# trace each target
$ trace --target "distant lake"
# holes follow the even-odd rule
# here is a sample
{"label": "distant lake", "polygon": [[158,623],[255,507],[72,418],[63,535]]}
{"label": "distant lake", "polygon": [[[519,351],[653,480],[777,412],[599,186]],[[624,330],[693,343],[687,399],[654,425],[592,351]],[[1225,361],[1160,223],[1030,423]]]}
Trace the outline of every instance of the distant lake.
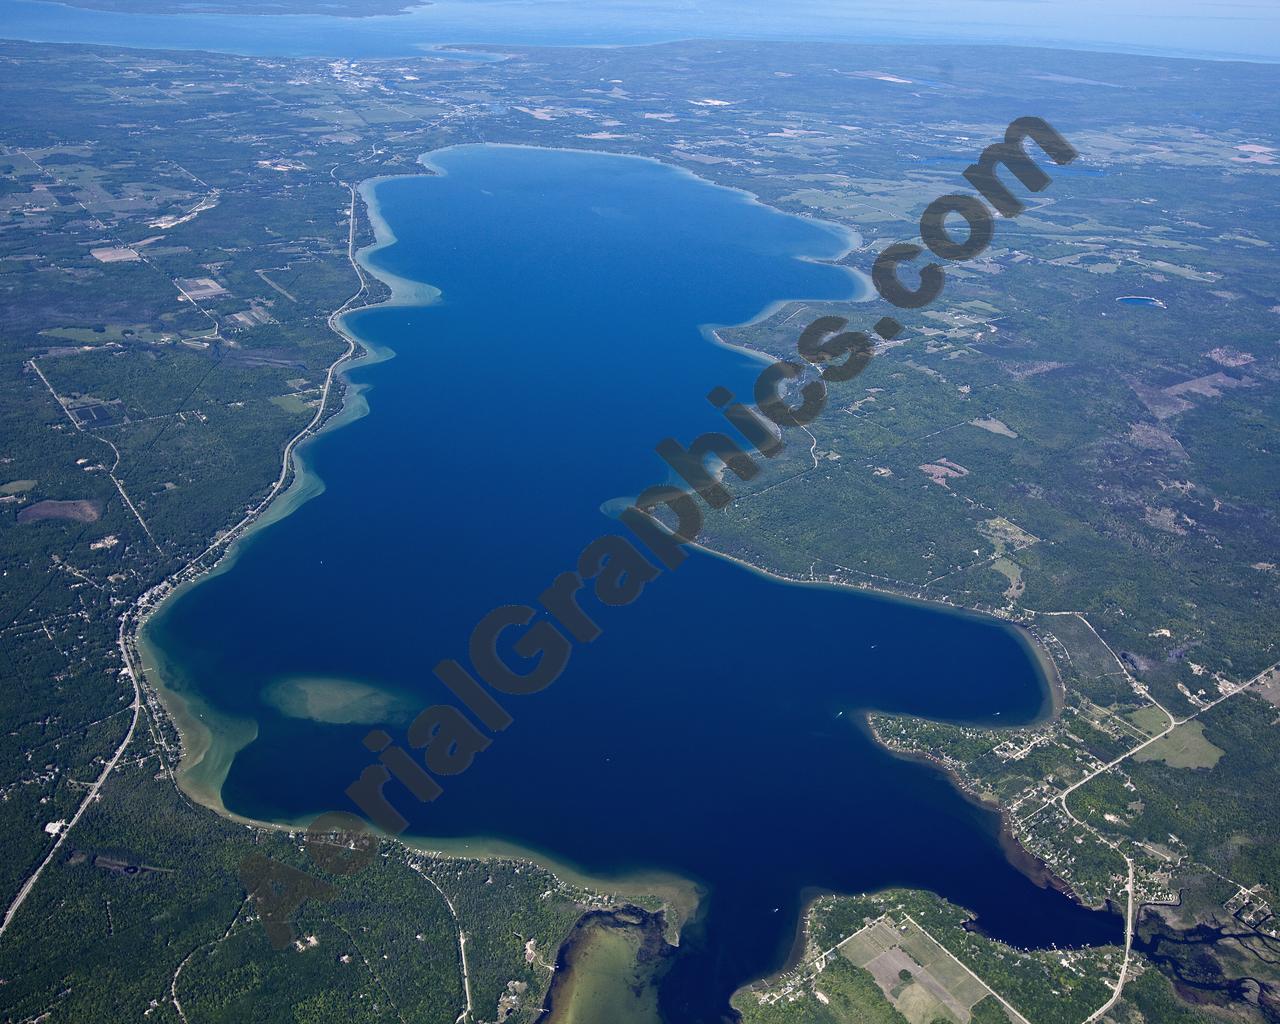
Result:
{"label": "distant lake", "polygon": [[[227,809],[253,818],[296,821],[350,805],[343,792],[375,758],[361,741],[379,723],[403,746],[406,720],[419,708],[455,700],[429,673],[439,658],[466,660],[471,627],[496,605],[532,602],[592,539],[621,529],[602,509],[668,477],[653,444],[725,427],[705,396],[716,384],[748,397],[760,362],[708,340],[699,326],[747,321],[776,300],[854,298],[856,279],[832,263],[853,241],[838,227],[783,214],[657,162],[601,154],[471,145],[435,154],[442,176],[386,179],[376,186],[377,206],[398,240],[370,257],[378,271],[441,289],[435,306],[384,306],[350,315],[348,326],[392,358],[353,371],[369,413],[304,448],[313,498],[242,543],[232,564],[167,604],[146,637],[170,684],[238,751],[220,791]],[[929,888],[974,911],[983,929],[1022,946],[1120,941],[1120,916],[1086,910],[1019,873],[1002,853],[996,816],[967,800],[931,766],[891,757],[861,730],[859,709],[876,708],[962,721],[1026,724],[1046,712],[1048,689],[1026,641],[1007,624],[835,588],[783,584],[716,557],[697,553],[626,608],[582,601],[605,633],[576,648],[565,675],[542,693],[502,699],[515,720],[433,804],[419,805],[394,781],[386,791],[420,836],[498,841],[542,853],[601,877],[661,871],[697,881],[707,892],[701,917],[687,928],[660,997],[672,1024],[717,1022],[735,988],[781,966],[793,942],[806,890],[865,891],[893,885]],[[813,508],[812,516],[845,516],[855,545],[861,509]],[[195,781],[217,786],[216,770]]]}
{"label": "distant lake", "polygon": [[902,0],[854,4],[844,0],[797,0],[784,4],[755,0],[646,0],[443,0],[399,15],[359,18],[301,15],[138,14],[88,10],[31,0],[0,0],[0,37],[37,41],[95,43],[149,48],[209,50],[261,56],[398,57],[419,55],[432,45],[452,43],[531,45],[627,45],[686,39],[739,39],[858,43],[948,43],[1019,45],[1223,59],[1280,60],[1280,6],[1263,4],[1217,12],[1198,0],[1167,0],[1154,15],[1149,0],[1085,0],[1078,2],[1031,0]]}

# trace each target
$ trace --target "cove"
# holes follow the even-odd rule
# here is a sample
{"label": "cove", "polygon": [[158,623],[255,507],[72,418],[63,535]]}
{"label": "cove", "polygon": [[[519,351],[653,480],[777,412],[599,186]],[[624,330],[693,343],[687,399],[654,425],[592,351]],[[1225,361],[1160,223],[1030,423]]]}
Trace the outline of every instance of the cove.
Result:
{"label": "cove", "polygon": [[[701,325],[744,322],[782,298],[853,299],[858,282],[833,262],[855,241],[838,227],[783,214],[656,161],[589,153],[472,145],[432,154],[435,175],[385,179],[369,188],[384,244],[366,256],[369,267],[400,285],[399,302],[351,313],[346,326],[387,358],[350,371],[369,413],[312,441],[303,451],[311,498],[245,538],[223,570],[182,591],[150,619],[145,640],[167,688],[213,732],[205,759],[186,780],[243,817],[292,823],[351,806],[343,792],[374,759],[361,739],[381,725],[401,743],[411,709],[456,701],[429,672],[442,657],[464,661],[473,625],[498,604],[531,603],[592,539],[621,529],[603,510],[669,475],[652,447],[666,435],[685,441],[725,423],[704,396],[716,384],[748,397],[761,362],[709,340]],[[809,892],[926,887],[972,910],[985,931],[1021,946],[1118,941],[1119,916],[1085,909],[1015,869],[1002,850],[997,817],[966,799],[934,768],[890,756],[865,734],[858,711],[871,708],[960,721],[1026,723],[1045,713],[1049,691],[1027,643],[1008,625],[961,613],[825,587],[786,585],[700,552],[620,609],[583,602],[604,631],[545,692],[502,699],[515,722],[430,804],[419,804],[393,781],[387,791],[418,837],[511,844],[604,877],[661,872],[695,881],[706,895],[660,985],[663,1018],[675,1024],[723,1021],[734,989],[782,966]],[[440,289],[432,305],[412,305],[408,281]],[[812,515],[858,518],[865,510],[814,508]]]}

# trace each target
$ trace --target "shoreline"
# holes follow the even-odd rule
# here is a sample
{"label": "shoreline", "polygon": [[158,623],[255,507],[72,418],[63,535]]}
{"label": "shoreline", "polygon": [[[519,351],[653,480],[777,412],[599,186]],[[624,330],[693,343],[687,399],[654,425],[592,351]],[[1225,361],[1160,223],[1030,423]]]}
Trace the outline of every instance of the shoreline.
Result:
{"label": "shoreline", "polygon": [[[626,159],[652,163],[708,187],[733,193],[746,203],[760,207],[775,216],[796,217],[822,226],[840,238],[844,246],[831,256],[796,256],[800,261],[841,266],[839,262],[859,247],[863,240],[860,232],[850,226],[815,215],[788,212],[761,199],[758,195],[738,186],[722,184],[685,166],[640,153],[584,147],[543,145],[527,143],[485,142],[466,142],[447,145],[420,154],[416,161],[433,175],[447,176],[448,171],[433,160],[441,154],[462,149],[513,149]],[[718,326],[727,328],[745,326],[758,322],[779,306],[790,302],[861,301],[861,296],[848,300],[824,300],[801,297],[773,300],[760,313],[738,324]],[[380,175],[362,182],[376,184],[390,180],[418,178],[418,174]],[[850,267],[843,267],[859,284],[870,285],[868,276]],[[383,223],[394,242],[394,233]],[[381,279],[382,274],[369,270]]]}
{"label": "shoreline", "polygon": [[[207,548],[182,568],[140,596],[121,631],[131,653],[131,667],[167,714],[178,733],[180,751],[176,767],[169,767],[174,783],[192,800],[235,822],[273,828],[273,823],[242,818],[226,809],[219,790],[236,752],[253,739],[242,734],[233,750],[220,743],[218,733],[202,720],[206,713],[215,714],[197,696],[166,685],[162,661],[146,634],[153,618],[163,615],[167,605],[191,588],[233,568],[243,547],[261,530],[284,519],[303,504],[324,492],[324,482],[306,461],[306,446],[314,439],[364,417],[370,412],[363,386],[350,382],[349,372],[393,358],[395,352],[369,343],[343,324],[347,314],[376,307],[397,298],[393,285],[388,300],[363,302],[371,292],[370,278],[381,281],[364,263],[363,254],[395,242],[381,233],[389,230],[385,223],[369,217],[376,241],[356,249],[359,187],[344,183],[349,193],[348,258],[357,276],[359,288],[327,318],[328,327],[345,342],[345,348],[328,367],[320,405],[312,419],[283,449],[281,472],[263,499],[237,523],[217,536]],[[339,404],[331,411],[330,400],[336,392]]]}
{"label": "shoreline", "polygon": [[414,836],[406,833],[392,839],[412,852],[451,860],[508,861],[530,864],[550,874],[561,884],[621,898],[625,901],[639,904],[647,900],[656,900],[660,905],[658,911],[642,907],[648,913],[664,912],[671,946],[678,946],[679,934],[685,923],[693,918],[707,891],[696,881],[666,872],[647,870],[597,875],[556,856],[502,840],[483,837],[461,837],[449,839]]}
{"label": "shoreline", "polygon": [[[180,749],[176,768],[168,768],[175,785],[194,801],[233,822],[296,834],[304,825],[248,819],[227,809],[220,798],[221,784],[236,753],[255,737],[257,728],[227,731],[226,723],[204,721],[206,715],[217,715],[195,695],[165,686],[162,659],[145,637],[148,624],[170,601],[204,580],[232,568],[243,543],[324,491],[324,483],[306,461],[306,446],[314,439],[357,420],[370,412],[363,386],[350,382],[351,371],[394,357],[393,351],[370,344],[345,323],[350,314],[385,306],[433,304],[441,297],[439,289],[372,266],[371,257],[395,244],[397,238],[382,215],[375,192],[381,182],[420,174],[376,176],[347,187],[351,195],[348,258],[359,279],[359,290],[329,316],[329,326],[348,346],[329,367],[323,401],[314,419],[285,446],[280,477],[264,499],[242,521],[219,536],[200,556],[139,599],[129,633],[143,686],[157,698],[179,734]],[[405,835],[390,838],[409,851],[459,859],[510,859],[536,865],[560,881],[622,897],[657,897],[669,911],[675,937],[695,912],[705,891],[693,880],[647,872],[598,878],[542,852],[482,837],[445,840]],[[954,613],[996,619],[1016,632],[1031,654],[1045,688],[1047,707],[1026,728],[1052,719],[1060,708],[1061,681],[1051,657],[1024,624],[988,611],[897,592],[885,586],[828,580],[799,579],[699,543],[693,547],[781,583],[859,590],[885,600],[902,601]],[[732,192],[779,215],[791,216],[743,189],[719,184],[685,168],[646,156],[562,147],[508,146],[649,160],[710,186]],[[849,244],[831,258],[797,257],[837,265],[862,241],[854,231],[818,218],[806,218],[836,228]],[[703,326],[707,340],[757,359],[773,360],[767,354],[724,339],[716,332],[731,325]],[[357,248],[358,200],[362,200],[374,241]],[[440,153],[477,144],[462,144],[425,152],[418,160],[428,173],[446,173],[430,160]],[[822,301],[866,301],[866,275],[846,266],[857,287],[851,299]],[[803,948],[807,917],[817,892],[805,898],[795,948]],[[744,324],[757,323],[788,303],[814,300],[778,299]],[[1031,857],[1010,833],[1006,856],[1019,868],[1019,857]],[[390,295],[370,303],[371,279],[385,286]],[[991,805],[957,784],[959,792],[990,810]],[[334,383],[340,401],[330,413]],[[876,743],[898,754],[876,737]]]}
{"label": "shoreline", "polygon": [[[785,585],[822,587],[865,594],[879,600],[902,603],[961,616],[970,617],[1005,627],[1027,652],[1035,666],[1043,691],[1042,707],[1034,719],[1024,724],[980,723],[947,719],[945,723],[961,726],[978,724],[985,728],[1010,730],[1032,728],[1046,724],[1056,719],[1065,703],[1065,684],[1051,654],[1030,628],[1033,620],[1013,619],[983,607],[958,605],[948,601],[926,599],[910,593],[870,584],[847,582],[835,579],[813,579],[789,576],[781,571],[757,564],[744,557],[694,541],[687,546],[707,555],[734,563],[747,570]],[[891,749],[881,742],[877,736],[877,743]],[[920,715],[910,717],[928,719]]]}
{"label": "shoreline", "polygon": [[1016,834],[1008,809],[998,801],[981,793],[967,785],[952,768],[939,758],[927,752],[901,749],[881,737],[868,714],[863,716],[862,726],[880,747],[893,757],[910,762],[927,765],[942,775],[968,803],[985,811],[997,813],[999,819],[997,841],[1011,865],[1040,887],[1058,891],[1082,907],[1098,910],[1106,908],[1086,903],[1080,899],[1068,882],[1056,875],[1047,863],[1024,847]]}

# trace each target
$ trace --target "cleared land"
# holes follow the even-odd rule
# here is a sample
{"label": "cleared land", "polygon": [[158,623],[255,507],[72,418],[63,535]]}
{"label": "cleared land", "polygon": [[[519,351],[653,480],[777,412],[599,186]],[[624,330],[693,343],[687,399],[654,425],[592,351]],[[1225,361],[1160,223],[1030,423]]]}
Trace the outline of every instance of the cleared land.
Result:
{"label": "cleared land", "polygon": [[869,971],[886,997],[913,1024],[931,1024],[939,1018],[964,1023],[970,1020],[972,1007],[993,993],[908,917],[897,923],[883,918],[844,941],[839,948],[841,954],[857,966]]}
{"label": "cleared land", "polygon": [[1205,738],[1203,722],[1192,721],[1180,726],[1167,736],[1148,747],[1134,754],[1134,760],[1140,762],[1161,761],[1172,767],[1194,769],[1212,769],[1226,752]]}

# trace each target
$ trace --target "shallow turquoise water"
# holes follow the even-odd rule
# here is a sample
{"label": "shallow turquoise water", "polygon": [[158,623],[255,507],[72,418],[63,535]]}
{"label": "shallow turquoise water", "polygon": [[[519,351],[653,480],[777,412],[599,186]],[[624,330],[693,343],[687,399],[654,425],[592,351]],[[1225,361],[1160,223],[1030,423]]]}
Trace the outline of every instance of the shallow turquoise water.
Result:
{"label": "shallow turquoise water", "polygon": [[[259,737],[237,756],[222,793],[228,808],[249,816],[287,820],[353,806],[343,792],[375,758],[361,740],[385,712],[387,732],[405,749],[405,719],[391,707],[455,702],[429,671],[441,657],[468,662],[468,634],[494,606],[533,602],[590,541],[620,529],[600,508],[668,477],[653,444],[725,427],[704,395],[717,384],[748,397],[760,363],[704,339],[699,324],[743,322],[778,298],[849,298],[856,284],[845,270],[817,261],[839,255],[849,240],[830,226],[783,215],[655,162],[602,155],[499,147],[462,147],[437,155],[446,176],[383,181],[376,196],[399,241],[373,257],[378,268],[441,287],[443,301],[430,308],[385,307],[353,315],[352,327],[396,358],[358,371],[371,414],[310,444],[305,458],[326,484],[322,495],[250,538],[231,569],[190,590],[153,621],[149,639],[179,675],[169,681],[226,714],[259,722]],[[1020,875],[1001,853],[995,817],[966,801],[933,769],[889,757],[857,727],[859,708],[880,708],[961,720],[1027,722],[1043,712],[1047,694],[1026,646],[1007,626],[975,617],[825,588],[784,585],[701,553],[651,582],[633,605],[607,608],[585,595],[582,605],[604,630],[591,644],[575,644],[566,674],[542,693],[501,698],[513,721],[433,803],[419,804],[395,781],[385,793],[421,836],[496,838],[548,853],[597,874],[659,869],[697,880],[709,890],[703,917],[688,928],[662,997],[671,1022],[718,1021],[734,988],[781,965],[792,940],[804,890],[862,891],[895,884],[931,888],[974,910],[982,927],[1019,944],[1116,941],[1119,917],[1087,911]],[[352,680],[391,696],[338,709],[363,723],[342,725],[305,718],[293,679]],[[860,509],[814,509],[813,515],[846,516],[855,539]]]}

